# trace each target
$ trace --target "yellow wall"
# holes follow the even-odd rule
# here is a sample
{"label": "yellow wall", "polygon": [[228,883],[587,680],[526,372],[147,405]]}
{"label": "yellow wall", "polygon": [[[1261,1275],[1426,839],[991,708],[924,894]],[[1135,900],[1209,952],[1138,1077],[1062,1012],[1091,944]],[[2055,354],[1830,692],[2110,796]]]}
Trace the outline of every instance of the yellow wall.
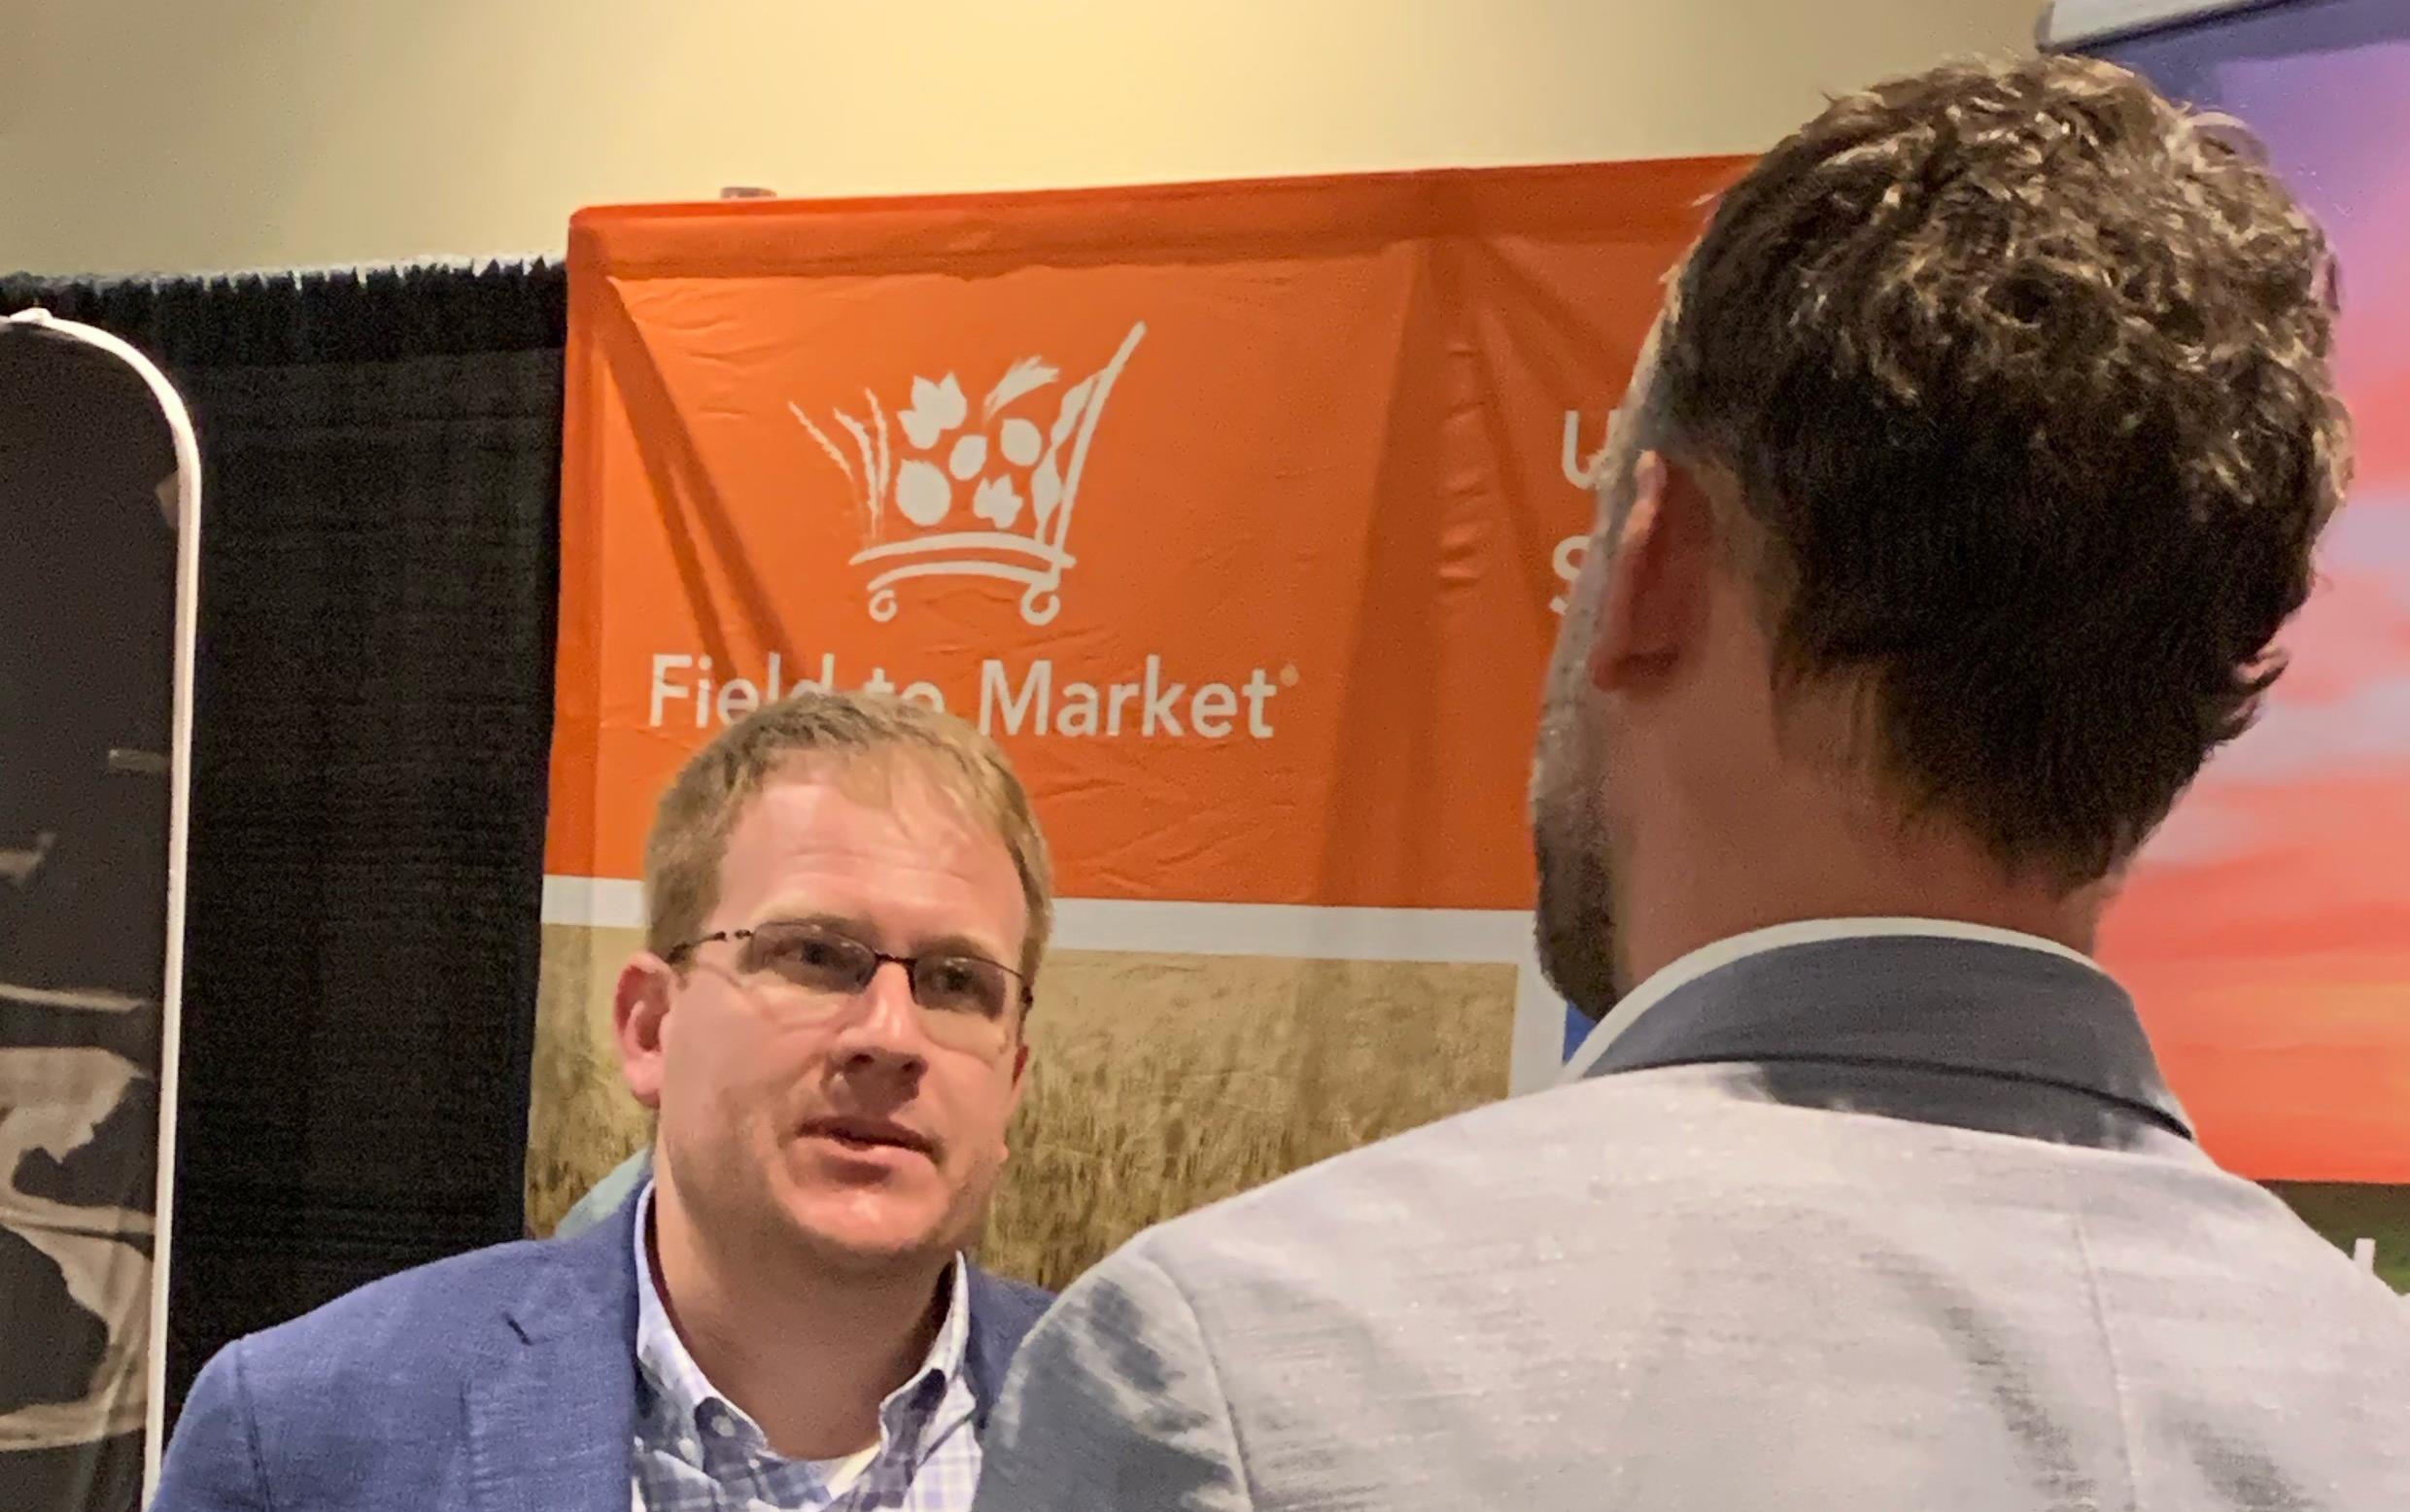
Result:
{"label": "yellow wall", "polygon": [[727,184],[769,185],[788,194],[886,193],[1747,151],[1765,145],[1833,90],[1956,53],[2024,49],[2039,0],[8,0],[10,46],[0,60],[0,271],[221,270],[558,249],[569,212],[583,203],[710,196]]}

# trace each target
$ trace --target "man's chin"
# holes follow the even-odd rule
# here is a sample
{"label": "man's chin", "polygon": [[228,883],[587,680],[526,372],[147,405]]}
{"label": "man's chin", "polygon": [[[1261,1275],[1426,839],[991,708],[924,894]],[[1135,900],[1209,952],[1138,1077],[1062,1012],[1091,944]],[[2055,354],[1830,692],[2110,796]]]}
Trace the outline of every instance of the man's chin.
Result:
{"label": "man's chin", "polygon": [[[1593,1021],[1603,1019],[1618,1003],[1623,992],[1615,965],[1611,925],[1587,913],[1558,908],[1544,883],[1535,919],[1536,951],[1542,974],[1560,996]],[[1593,911],[1602,916],[1604,909]]]}
{"label": "man's chin", "polygon": [[1543,941],[1539,952],[1542,975],[1565,1003],[1594,1022],[1602,1021],[1619,1004],[1622,993],[1610,966],[1594,958],[1586,947],[1573,951],[1569,959],[1565,952],[1553,951]]}
{"label": "man's chin", "polygon": [[1623,989],[1617,967],[1613,870],[1601,849],[1564,837],[1580,834],[1587,815],[1565,815],[1544,803],[1534,808],[1533,838],[1538,885],[1534,920],[1536,953],[1545,979],[1572,1007],[1594,1020],[1603,1019],[1619,1002]]}
{"label": "man's chin", "polygon": [[927,1200],[912,1194],[853,1191],[830,1193],[794,1192],[785,1205],[788,1223],[803,1247],[820,1262],[844,1274],[873,1275],[948,1257],[960,1247],[947,1214],[933,1211]]}
{"label": "man's chin", "polygon": [[930,1153],[895,1148],[848,1150],[825,1140],[807,1137],[790,1142],[773,1178],[773,1197],[789,1229],[811,1250],[835,1261],[853,1255],[875,1265],[930,1252],[940,1245],[953,1204],[946,1176]]}

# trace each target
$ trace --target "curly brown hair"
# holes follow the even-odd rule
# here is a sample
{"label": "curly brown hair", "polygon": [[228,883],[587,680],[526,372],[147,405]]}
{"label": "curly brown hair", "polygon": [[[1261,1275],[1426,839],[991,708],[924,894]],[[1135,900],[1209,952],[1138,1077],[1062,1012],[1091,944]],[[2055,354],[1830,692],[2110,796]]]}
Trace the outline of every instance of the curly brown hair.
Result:
{"label": "curly brown hair", "polygon": [[2326,240],[2233,123],[2175,106],[2128,72],[2095,60],[2048,58],[2008,65],[1953,65],[1836,101],[1728,190],[1675,282],[1638,423],[1644,445],[1730,469],[1752,520],[1739,533],[1759,578],[1784,688],[1836,675],[1853,680],[1878,760],[1921,812],[1943,811],[1970,826],[2003,861],[2079,884],[2107,875],[2141,843],[2218,745],[2245,730],[2283,665],[2269,643],[2312,587],[2312,543],[2339,502],[2350,474],[2349,424],[2329,371],[2336,287]]}

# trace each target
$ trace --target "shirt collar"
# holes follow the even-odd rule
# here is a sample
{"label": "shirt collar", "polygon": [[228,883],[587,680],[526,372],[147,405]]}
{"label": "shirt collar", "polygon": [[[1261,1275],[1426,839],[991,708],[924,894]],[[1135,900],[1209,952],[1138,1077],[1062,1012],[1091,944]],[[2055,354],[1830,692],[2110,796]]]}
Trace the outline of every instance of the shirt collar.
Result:
{"label": "shirt collar", "polygon": [[2055,942],[2013,931],[1955,921],[1908,918],[1805,920],[1733,937],[1687,954],[1644,980],[1585,1040],[1565,1067],[1563,1082],[1658,1066],[1711,1061],[1823,1060],[1900,1065],[2049,1083],[2122,1103],[2188,1137],[2189,1124],[2163,1082],[2131,1000],[2090,958]]}
{"label": "shirt collar", "polygon": [[[654,1184],[648,1179],[637,1198],[634,1241],[638,1304],[637,1353],[640,1378],[660,1405],[668,1408],[682,1439],[691,1434],[706,1456],[732,1451],[758,1458],[776,1459],[759,1426],[713,1387],[679,1337],[659,1292],[650,1253]],[[968,1266],[957,1254],[948,1272],[947,1311],[921,1367],[881,1401],[881,1451],[900,1442],[930,1438],[946,1425],[934,1421],[942,1407],[967,1397],[956,1386],[963,1372],[969,1330]]]}

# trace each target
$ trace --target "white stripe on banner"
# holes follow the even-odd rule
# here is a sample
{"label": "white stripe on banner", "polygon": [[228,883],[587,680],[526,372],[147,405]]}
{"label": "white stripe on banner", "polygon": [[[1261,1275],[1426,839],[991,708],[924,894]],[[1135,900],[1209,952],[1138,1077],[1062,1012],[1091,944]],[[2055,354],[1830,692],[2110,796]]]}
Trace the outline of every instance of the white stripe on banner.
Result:
{"label": "white stripe on banner", "polygon": [[[1330,908],[1290,905],[1060,899],[1054,944],[1065,949],[1328,960],[1512,965],[1519,968],[1509,1084],[1518,1092],[1550,1084],[1562,1061],[1565,1009],[1533,965],[1531,914],[1522,911]],[[541,893],[544,924],[635,929],[644,924],[641,885],[634,880],[546,876]]]}
{"label": "white stripe on banner", "polygon": [[632,880],[547,875],[542,879],[541,923],[548,925],[573,925],[602,928],[642,928],[645,923],[641,883]]}

